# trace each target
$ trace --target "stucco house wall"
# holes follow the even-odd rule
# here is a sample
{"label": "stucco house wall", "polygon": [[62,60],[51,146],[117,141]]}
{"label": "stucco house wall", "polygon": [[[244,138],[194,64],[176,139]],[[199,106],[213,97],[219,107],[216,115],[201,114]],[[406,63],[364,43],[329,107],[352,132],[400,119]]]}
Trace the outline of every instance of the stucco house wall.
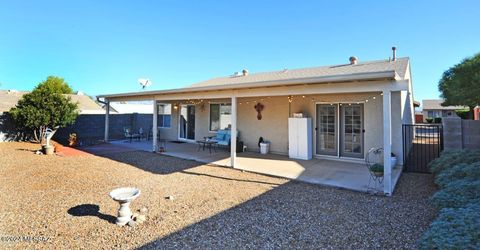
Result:
{"label": "stucco house wall", "polygon": [[[271,153],[288,154],[288,128],[289,104],[287,96],[277,96],[275,97],[251,98],[238,98],[238,114],[237,126],[240,134],[240,138],[251,152],[258,150],[258,140],[260,136],[271,142]],[[370,93],[341,94],[309,95],[304,98],[296,96],[291,103],[291,113],[305,113],[308,117],[312,117],[313,127],[315,129],[315,106],[317,102],[334,103],[362,102],[364,106],[364,154],[372,147],[383,147],[383,99],[379,91]],[[408,93],[392,92],[392,148],[392,152],[397,155],[400,165],[402,160],[402,124],[410,122],[413,107],[409,108]],[[196,113],[195,126],[195,139],[199,140],[207,136],[214,136],[215,132],[209,131],[210,107],[207,101],[202,104],[197,104],[195,108]],[[161,128],[161,137],[170,140],[178,140],[178,120],[180,108],[174,109],[172,104],[172,121],[171,128]],[[264,106],[262,113],[262,119],[258,120],[253,100],[260,101]],[[215,99],[210,103],[230,103],[230,99]],[[315,135],[313,131],[313,152],[315,155]],[[377,97],[372,101],[371,96]],[[370,100],[364,103],[365,98]]]}

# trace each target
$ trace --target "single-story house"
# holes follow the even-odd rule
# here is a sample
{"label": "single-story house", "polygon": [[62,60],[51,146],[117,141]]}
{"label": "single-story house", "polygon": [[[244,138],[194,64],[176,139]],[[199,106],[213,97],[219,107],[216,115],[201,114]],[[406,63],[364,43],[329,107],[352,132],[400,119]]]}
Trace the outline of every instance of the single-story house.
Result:
{"label": "single-story house", "polygon": [[468,107],[460,106],[444,106],[440,105],[445,101],[441,99],[428,99],[426,100],[422,100],[422,110],[424,122],[425,122],[427,118],[433,118],[454,117],[458,117],[455,111],[458,110],[468,109]]}
{"label": "single-story house", "polygon": [[[112,102],[154,100],[153,127],[159,127],[162,139],[192,142],[211,136],[215,136],[218,131],[227,129],[231,135],[231,165],[235,168],[237,140],[241,141],[251,150],[257,150],[260,137],[270,142],[270,153],[288,155],[291,136],[289,126],[289,117],[309,117],[309,126],[305,126],[300,133],[308,135],[301,140],[311,141],[311,146],[306,146],[309,153],[317,158],[333,159],[337,161],[353,161],[363,163],[369,148],[384,148],[384,167],[385,177],[383,184],[384,193],[391,194],[393,190],[390,154],[394,153],[398,158],[398,164],[403,165],[402,124],[412,124],[414,120],[413,94],[409,58],[396,58],[384,60],[359,62],[357,58],[351,57],[349,63],[337,65],[296,69],[285,69],[271,72],[251,73],[247,70],[227,76],[210,79],[184,88],[116,94],[108,94],[96,96],[108,105]],[[109,113],[107,108],[105,123],[105,141],[109,140]],[[157,150],[157,140],[152,141],[152,149]],[[153,130],[154,138],[157,138],[157,130]]]}

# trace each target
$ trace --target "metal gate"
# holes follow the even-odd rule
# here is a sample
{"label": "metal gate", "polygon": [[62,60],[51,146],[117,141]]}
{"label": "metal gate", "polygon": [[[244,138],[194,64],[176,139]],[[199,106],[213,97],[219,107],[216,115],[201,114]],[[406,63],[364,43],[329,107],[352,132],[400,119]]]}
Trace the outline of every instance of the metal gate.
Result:
{"label": "metal gate", "polygon": [[439,157],[440,154],[443,149],[443,129],[441,124],[417,124],[413,125],[405,124],[402,126],[404,161],[404,171],[411,172],[430,173],[428,165],[431,161]]}

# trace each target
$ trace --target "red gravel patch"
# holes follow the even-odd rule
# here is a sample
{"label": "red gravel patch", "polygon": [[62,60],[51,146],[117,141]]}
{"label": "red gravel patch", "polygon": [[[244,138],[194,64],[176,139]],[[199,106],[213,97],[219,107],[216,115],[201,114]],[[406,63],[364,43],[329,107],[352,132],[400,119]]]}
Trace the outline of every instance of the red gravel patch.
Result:
{"label": "red gravel patch", "polygon": [[81,156],[85,156],[90,155],[89,153],[79,150],[70,147],[66,147],[64,146],[61,152],[57,152],[56,154],[60,156],[67,157]]}

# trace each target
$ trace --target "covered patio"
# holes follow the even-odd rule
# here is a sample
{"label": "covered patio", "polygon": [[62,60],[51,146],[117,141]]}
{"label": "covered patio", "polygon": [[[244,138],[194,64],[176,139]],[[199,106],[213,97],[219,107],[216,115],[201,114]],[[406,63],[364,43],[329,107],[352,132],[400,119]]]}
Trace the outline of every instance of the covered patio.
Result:
{"label": "covered patio", "polygon": [[[269,154],[265,155],[253,152],[243,152],[237,154],[235,165],[236,169],[274,176],[287,178],[309,183],[324,185],[364,192],[383,192],[383,183],[375,183],[370,180],[370,175],[364,163],[343,161],[324,159],[300,160],[288,158],[288,156],[275,154]],[[160,154],[197,161],[203,163],[227,167],[231,166],[231,157],[230,152],[223,148],[216,149],[211,152],[205,147],[205,151],[196,144],[190,143],[166,142],[166,151]],[[151,151],[152,141],[137,141],[129,142],[122,140],[110,141],[111,146],[117,146],[134,150]],[[393,182],[396,185],[401,173],[401,166],[397,166],[392,170]]]}
{"label": "covered patio", "polygon": [[[109,142],[109,118],[110,102],[127,101],[151,101],[153,105],[152,125],[147,130],[152,132],[152,141],[132,143],[129,147],[138,147],[143,150],[159,152],[159,139],[168,141],[167,150],[164,154],[229,167],[304,181],[364,191],[370,179],[370,173],[364,164],[368,150],[381,148],[382,155],[376,161],[383,166],[383,181],[376,189],[386,195],[391,195],[401,173],[404,153],[408,153],[409,148],[402,149],[402,124],[411,124],[413,119],[412,90],[408,57],[396,60],[371,61],[360,64],[350,59],[350,64],[251,74],[246,70],[239,74],[207,80],[184,88],[103,95],[97,97],[102,98],[106,108],[104,141]],[[228,131],[228,136],[216,138],[217,143],[225,141],[230,150],[216,152],[198,151],[195,143],[220,134],[220,130]],[[270,155],[257,155],[257,145],[265,139],[270,142]],[[291,118],[306,118],[306,128],[288,125]],[[249,152],[237,153],[237,147],[246,146]],[[305,153],[309,156],[300,156],[289,150]],[[184,143],[170,143],[177,140]]]}

